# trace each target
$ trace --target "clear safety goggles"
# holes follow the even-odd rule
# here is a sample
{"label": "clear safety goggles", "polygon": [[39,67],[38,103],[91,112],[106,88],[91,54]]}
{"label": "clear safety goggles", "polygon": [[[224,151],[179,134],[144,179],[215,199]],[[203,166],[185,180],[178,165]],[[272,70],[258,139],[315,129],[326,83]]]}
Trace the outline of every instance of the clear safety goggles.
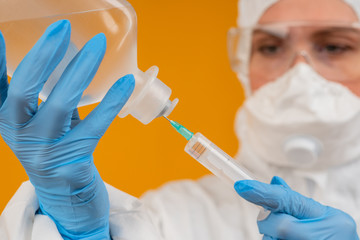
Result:
{"label": "clear safety goggles", "polygon": [[[235,71],[241,71],[241,65],[247,64],[248,70],[250,73],[268,80],[274,80],[282,75],[297,63],[301,61],[306,62],[325,78],[332,81],[343,81],[347,82],[360,81],[360,23],[299,22],[292,22],[290,23],[279,23],[259,25],[252,28],[231,28],[228,33],[228,48],[231,65]],[[247,36],[251,44],[251,49],[247,49],[250,45],[246,44],[244,40]],[[245,58],[243,54],[247,54]]]}

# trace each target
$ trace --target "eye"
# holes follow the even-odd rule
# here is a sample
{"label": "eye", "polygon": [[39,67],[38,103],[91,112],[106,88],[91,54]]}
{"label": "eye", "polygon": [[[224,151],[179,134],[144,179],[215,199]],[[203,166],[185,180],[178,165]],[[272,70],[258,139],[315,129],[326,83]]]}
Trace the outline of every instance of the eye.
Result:
{"label": "eye", "polygon": [[255,54],[259,57],[270,58],[277,57],[281,54],[286,50],[285,43],[286,43],[284,39],[262,32],[258,32],[254,34],[252,41],[252,53]]}
{"label": "eye", "polygon": [[280,53],[282,49],[281,46],[274,44],[267,44],[259,46],[257,50],[262,54],[266,56],[274,56]]}
{"label": "eye", "polygon": [[336,56],[344,54],[353,50],[352,46],[344,44],[323,44],[317,46],[316,49],[318,52],[330,55]]}

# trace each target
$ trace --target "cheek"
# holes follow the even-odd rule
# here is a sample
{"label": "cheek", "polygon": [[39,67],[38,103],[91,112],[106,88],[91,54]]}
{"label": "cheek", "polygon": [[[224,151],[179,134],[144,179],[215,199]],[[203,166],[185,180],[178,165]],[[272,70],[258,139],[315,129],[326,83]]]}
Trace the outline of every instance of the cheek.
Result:
{"label": "cheek", "polygon": [[264,85],[274,80],[274,79],[269,76],[271,74],[269,73],[267,74],[262,70],[255,66],[252,66],[255,64],[250,64],[249,71],[249,78],[251,90],[254,92],[255,91],[262,87]]}
{"label": "cheek", "polygon": [[347,87],[352,93],[359,97],[360,97],[360,81],[356,81],[352,82],[340,82],[343,86]]}

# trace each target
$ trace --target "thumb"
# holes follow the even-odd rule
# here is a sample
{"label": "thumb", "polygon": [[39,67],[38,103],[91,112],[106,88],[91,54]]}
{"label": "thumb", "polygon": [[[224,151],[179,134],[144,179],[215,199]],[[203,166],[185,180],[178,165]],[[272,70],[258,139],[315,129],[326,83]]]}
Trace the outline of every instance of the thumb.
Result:
{"label": "thumb", "polygon": [[74,128],[75,132],[82,132],[78,135],[89,137],[101,138],[117,115],[126,103],[130,97],[134,89],[135,85],[135,81],[134,76],[131,74],[123,77],[116,82],[110,89],[106,95],[97,107],[80,123]]}
{"label": "thumb", "polygon": [[[317,202],[312,199],[306,197],[290,189],[285,182],[281,179],[286,186],[283,185],[267,184],[254,180],[245,180],[236,182],[234,187],[238,194],[246,200],[255,204],[263,207],[275,213],[285,213],[293,216],[299,219],[315,218],[323,215],[326,211],[326,207]],[[278,183],[280,178],[274,181]]]}
{"label": "thumb", "polygon": [[274,185],[281,185],[286,188],[291,189],[285,181],[281,178],[277,176],[274,176],[271,181],[271,184]]}

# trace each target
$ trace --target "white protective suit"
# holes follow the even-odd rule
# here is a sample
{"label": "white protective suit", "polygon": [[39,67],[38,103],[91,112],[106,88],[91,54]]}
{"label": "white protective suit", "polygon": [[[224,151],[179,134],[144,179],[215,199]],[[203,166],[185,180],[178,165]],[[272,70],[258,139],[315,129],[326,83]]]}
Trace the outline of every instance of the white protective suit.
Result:
{"label": "white protective suit", "polygon": [[[343,210],[352,216],[360,226],[360,188],[356,183],[360,181],[360,152],[356,151],[356,136],[360,136],[360,128],[355,125],[360,122],[360,100],[347,89],[339,84],[326,81],[307,65],[302,63],[297,65],[278,80],[263,87],[248,99],[237,115],[236,131],[243,144],[237,159],[257,176],[261,176],[263,180],[268,181],[275,175],[282,177],[293,189],[322,203]],[[157,190],[148,192],[139,200],[109,186],[108,190],[110,198],[110,228],[113,239],[150,240],[156,239],[177,240],[220,240],[261,239],[256,223],[258,209],[238,196],[231,186],[225,184],[213,176],[206,176],[197,181],[186,180],[169,183]],[[22,185],[2,214],[0,220],[0,239],[14,239],[18,240],[33,239],[61,239],[53,222],[47,216],[35,215],[38,205],[33,187],[28,181]],[[303,146],[302,156],[308,156],[310,160],[302,165],[292,151],[287,155],[283,153],[275,140],[268,144],[267,140],[284,138],[283,134],[291,132],[291,124],[286,125],[285,119],[293,116],[308,119],[317,120],[314,125],[312,121],[298,125],[311,133],[317,129],[324,129],[316,133],[314,142],[298,140],[297,146]],[[267,8],[278,1],[274,0],[242,0],[239,5],[240,9],[239,26],[254,26]],[[247,72],[251,36],[243,36],[238,57],[243,59],[243,72],[238,74],[250,94]],[[345,0],[360,17],[360,4],[352,0]],[[337,163],[333,157],[328,163],[321,152],[332,156],[334,152],[341,158]],[[320,102],[330,102],[325,111]],[[273,108],[264,110],[264,103]],[[295,101],[298,95],[302,96],[301,101]],[[293,101],[294,105],[284,104]],[[335,129],[331,134],[328,129]],[[344,104],[352,107],[344,108]],[[269,120],[268,116],[275,117]],[[279,114],[284,114],[279,119]],[[314,91],[306,91],[310,88]],[[316,145],[319,139],[320,145]]]}

